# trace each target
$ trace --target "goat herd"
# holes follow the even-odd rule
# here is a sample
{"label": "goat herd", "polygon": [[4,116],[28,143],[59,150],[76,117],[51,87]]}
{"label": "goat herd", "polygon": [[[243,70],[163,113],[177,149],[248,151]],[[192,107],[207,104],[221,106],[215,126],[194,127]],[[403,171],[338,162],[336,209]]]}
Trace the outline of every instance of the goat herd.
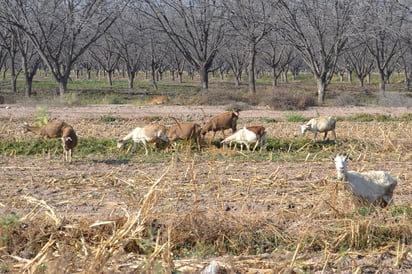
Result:
{"label": "goat herd", "polygon": [[[202,126],[198,123],[184,122],[178,122],[175,118],[176,124],[169,127],[159,124],[151,124],[141,127],[137,127],[124,137],[117,142],[117,147],[121,149],[128,140],[133,140],[132,154],[135,151],[138,143],[142,143],[146,156],[148,153],[147,143],[152,143],[155,147],[161,143],[168,144],[179,140],[192,141],[192,139],[196,144],[199,151],[201,148],[201,141],[208,132],[213,132],[213,139],[217,131],[221,131],[225,138],[221,142],[222,145],[231,147],[234,142],[235,146],[239,143],[242,151],[243,145],[250,151],[250,145],[254,144],[253,151],[259,146],[261,150],[266,144],[266,129],[262,126],[250,126],[237,130],[237,121],[239,117],[239,111],[235,110],[222,113],[213,117]],[[372,171],[359,173],[352,171],[347,171],[347,166],[346,162],[349,156],[345,154],[338,154],[334,159],[339,179],[347,182],[347,186],[354,194],[371,203],[385,206],[391,203],[394,190],[397,184],[397,180],[387,173],[383,171]],[[61,138],[63,150],[63,162],[72,162],[72,150],[78,144],[77,136],[72,126],[62,121],[56,120],[40,127],[24,124],[24,131],[36,133],[42,138]],[[325,140],[329,131],[331,131],[336,141],[336,135],[335,131],[336,121],[333,117],[318,117],[312,119],[305,124],[301,126],[301,132],[312,131],[316,140],[318,132],[324,133],[323,140]],[[226,137],[224,133],[226,129],[232,129],[232,135]]]}
{"label": "goat herd", "polygon": [[[239,143],[242,151],[243,145],[250,151],[250,144],[254,144],[253,151],[259,146],[261,150],[266,144],[266,129],[262,126],[250,126],[237,130],[237,121],[239,117],[239,111],[235,110],[222,113],[213,117],[202,126],[198,123],[186,122],[179,122],[174,118],[177,124],[167,127],[157,123],[135,128],[128,134],[117,142],[117,147],[122,148],[129,140],[133,141],[132,153],[135,152],[138,143],[142,143],[145,150],[145,155],[148,155],[147,143],[152,143],[156,148],[159,143],[169,144],[181,140],[189,141],[193,140],[196,144],[199,151],[201,148],[201,141],[208,132],[213,132],[213,139],[217,131],[221,131],[225,138],[221,142],[222,145],[231,147],[232,143],[235,143],[234,150]],[[77,144],[78,140],[77,136],[72,126],[63,121],[54,120],[49,123],[42,126],[35,126],[24,123],[23,127],[25,133],[32,132],[45,139],[57,138],[61,138],[63,149],[63,162],[72,162],[72,151]],[[335,128],[336,120],[331,117],[319,117],[310,120],[307,124],[301,126],[303,135],[307,131],[312,131],[316,137],[318,132],[324,132],[324,141],[326,138],[328,131],[332,131],[336,140]],[[228,129],[232,129],[232,135],[226,137],[223,132]]]}

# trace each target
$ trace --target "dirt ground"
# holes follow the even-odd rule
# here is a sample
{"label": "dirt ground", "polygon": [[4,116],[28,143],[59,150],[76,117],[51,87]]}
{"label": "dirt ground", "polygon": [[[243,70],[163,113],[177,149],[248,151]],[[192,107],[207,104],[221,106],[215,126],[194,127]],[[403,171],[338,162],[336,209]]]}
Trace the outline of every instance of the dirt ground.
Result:
{"label": "dirt ground", "polygon": [[[152,183],[163,174],[165,183],[161,190],[171,196],[170,201],[163,201],[165,208],[172,199],[177,211],[184,211],[191,207],[190,201],[194,199],[199,203],[203,202],[211,208],[243,208],[248,205],[248,210],[266,210],[272,207],[285,207],[291,202],[286,199],[282,204],[275,204],[275,194],[271,192],[270,178],[276,177],[291,183],[301,184],[318,182],[335,177],[335,170],[330,162],[317,161],[315,155],[308,155],[309,160],[302,163],[266,161],[259,162],[223,163],[215,161],[205,163],[200,160],[187,159],[182,155],[168,163],[145,163],[137,161],[112,161],[112,159],[81,159],[75,156],[75,162],[70,165],[63,165],[60,158],[53,156],[46,157],[0,156],[0,214],[29,214],[34,202],[27,197],[33,197],[39,201],[44,201],[60,216],[87,216],[91,219],[104,220],[123,215],[123,208],[133,208],[133,199],[138,200],[143,196]],[[226,110],[226,107],[206,106],[165,106],[96,105],[75,107],[46,107],[49,119],[65,120],[74,126],[80,138],[89,136],[118,138],[132,130],[132,123],[138,126],[150,121],[154,118],[171,123],[170,115],[182,121],[197,121],[201,123],[214,115]],[[412,152],[402,151],[399,155],[399,161],[387,160],[379,162],[372,159],[351,163],[351,165],[362,165],[356,168],[380,169],[384,168],[403,180],[402,191],[396,190],[397,203],[412,203],[412,186],[409,181],[412,176]],[[238,126],[257,124],[267,127],[269,136],[298,136],[298,130],[284,123],[286,117],[291,112],[275,111],[261,107],[241,111]],[[34,137],[21,134],[20,127],[24,120],[32,124],[37,111],[36,107],[13,105],[1,105],[0,110],[0,140],[21,140]],[[399,116],[412,112],[410,108],[350,107],[345,108],[329,107],[320,107],[302,111],[292,112],[308,118],[320,115],[330,115],[340,117],[361,113],[381,114]],[[405,135],[400,134],[395,138],[406,147],[410,147],[411,124],[406,123]],[[347,123],[338,131],[338,138],[347,139],[351,138],[351,130],[354,126]],[[381,132],[374,134],[365,128],[363,137],[380,144],[383,135]],[[101,117],[115,116],[119,121],[114,124],[102,123]],[[125,194],[134,184],[141,184],[141,193]],[[223,204],[213,205],[207,201],[209,195],[213,195],[215,201],[217,195]],[[184,192],[188,186],[202,194],[198,197],[192,197],[193,193]],[[263,184],[261,189],[250,189],[251,181]],[[383,268],[395,272],[392,267],[393,260],[388,260]],[[304,208],[308,206],[307,202],[298,199],[297,208]],[[242,198],[243,192],[247,192],[251,199],[245,204]],[[231,184],[240,182],[241,188],[237,189]],[[188,203],[175,202],[188,198]],[[357,157],[368,157],[366,152]],[[410,251],[407,255],[408,260],[412,260]],[[219,185],[211,188],[210,182]],[[362,129],[365,125],[354,125]],[[136,155],[137,159],[144,155]],[[173,169],[172,173],[167,170]]]}

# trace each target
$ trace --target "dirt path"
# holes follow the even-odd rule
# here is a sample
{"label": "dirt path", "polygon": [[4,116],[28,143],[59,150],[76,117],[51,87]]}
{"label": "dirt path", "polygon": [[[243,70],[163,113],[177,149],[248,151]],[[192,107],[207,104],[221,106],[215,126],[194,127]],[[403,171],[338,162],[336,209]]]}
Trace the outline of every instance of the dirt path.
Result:
{"label": "dirt path", "polygon": [[[167,116],[173,116],[179,119],[185,120],[202,121],[206,116],[206,119],[220,112],[227,110],[229,107],[219,106],[185,106],[169,105],[147,106],[115,105],[96,105],[92,106],[60,107],[45,107],[50,119],[61,119],[70,122],[85,118],[96,119],[106,116],[115,116],[121,118],[169,117]],[[395,116],[401,116],[404,114],[412,112],[411,108],[401,107],[314,107],[304,111],[294,111],[292,112],[308,118],[320,115],[345,116],[362,113],[381,114]],[[0,107],[0,118],[25,119],[29,119],[33,120],[37,111],[37,107],[31,106],[9,105]],[[265,107],[254,107],[254,108],[241,111],[240,119],[272,118],[278,120],[284,120],[286,115],[292,113],[287,111],[277,111],[269,109]]]}

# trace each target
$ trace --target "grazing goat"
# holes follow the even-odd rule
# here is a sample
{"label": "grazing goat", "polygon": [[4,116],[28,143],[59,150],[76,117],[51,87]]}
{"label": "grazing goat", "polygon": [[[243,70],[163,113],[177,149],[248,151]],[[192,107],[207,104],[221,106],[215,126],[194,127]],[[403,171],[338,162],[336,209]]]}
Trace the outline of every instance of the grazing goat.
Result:
{"label": "grazing goat", "polygon": [[377,205],[384,207],[392,203],[393,192],[397,184],[397,180],[385,171],[373,171],[363,172],[347,171],[347,164],[346,162],[350,155],[345,154],[338,154],[333,158],[337,171],[337,175],[338,179],[347,182],[347,186],[354,194],[371,203]]}
{"label": "grazing goat", "polygon": [[253,132],[257,135],[258,141],[258,143],[260,147],[260,152],[264,146],[265,148],[266,142],[266,131],[265,127],[261,126],[248,126],[247,129]]}
{"label": "grazing goat", "polygon": [[178,123],[176,119],[177,124],[174,125],[168,128],[166,134],[170,142],[173,142],[179,140],[184,140],[186,141],[190,140],[194,140],[197,145],[199,151],[201,147],[201,128],[200,124],[187,122],[183,123]]}
{"label": "grazing goat", "polygon": [[239,115],[239,111],[238,110],[230,112],[225,112],[213,117],[208,121],[206,123],[203,127],[201,131],[202,136],[205,136],[207,132],[212,131],[213,131],[213,139],[217,131],[222,131],[223,136],[225,137],[224,130],[228,129],[232,129],[232,134],[237,131],[236,130],[237,126],[237,122]]}
{"label": "grazing goat", "polygon": [[168,138],[166,134],[166,127],[162,125],[158,124],[151,124],[143,127],[137,127],[127,135],[123,138],[117,142],[117,147],[122,148],[127,141],[131,139],[133,140],[133,145],[131,153],[134,153],[136,149],[138,143],[142,143],[145,149],[145,155],[148,155],[147,143],[152,143],[156,144],[158,142],[164,142],[168,143],[169,142]]}
{"label": "grazing goat", "polygon": [[63,153],[63,162],[67,162],[71,163],[72,161],[72,152],[74,147],[76,147],[78,140],[77,136],[74,130],[71,126],[66,126],[68,127],[64,127],[62,134],[61,141],[62,139]]}
{"label": "grazing goat", "polygon": [[68,124],[63,121],[55,120],[46,124],[39,127],[40,126],[31,126],[26,123],[23,124],[24,133],[31,132],[32,132],[44,139],[58,138],[62,137],[63,130],[64,128],[69,126],[69,124]]}
{"label": "grazing goat", "polygon": [[302,135],[305,134],[306,131],[310,131],[314,133],[314,139],[316,140],[318,131],[319,132],[324,132],[323,142],[324,140],[325,142],[328,132],[328,131],[332,131],[334,138],[335,142],[336,140],[336,134],[335,130],[336,122],[335,118],[331,117],[318,117],[310,120],[304,125],[301,125],[301,129]]}
{"label": "grazing goat", "polygon": [[235,149],[237,145],[237,143],[241,144],[241,150],[243,150],[243,148],[242,144],[244,144],[248,150],[250,149],[249,144],[255,143],[253,150],[254,152],[259,142],[258,136],[253,132],[254,131],[249,130],[245,127],[244,127],[233,134],[227,137],[222,141],[221,140],[221,144],[226,145],[227,145],[228,142],[230,147],[232,142],[235,142]]}
{"label": "grazing goat", "polygon": [[168,102],[168,97],[166,96],[155,96],[157,97],[153,97],[148,103],[150,105],[155,105],[164,104]]}

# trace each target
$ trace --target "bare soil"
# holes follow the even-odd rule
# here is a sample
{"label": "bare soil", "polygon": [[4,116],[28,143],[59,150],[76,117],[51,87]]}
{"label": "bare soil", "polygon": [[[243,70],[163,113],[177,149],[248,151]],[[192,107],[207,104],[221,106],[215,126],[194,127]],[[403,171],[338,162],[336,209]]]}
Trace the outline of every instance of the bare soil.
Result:
{"label": "bare soil", "polygon": [[[174,212],[184,212],[198,207],[202,210],[221,212],[249,212],[253,214],[269,214],[276,208],[292,207],[296,211],[313,206],[312,201],[302,200],[299,193],[289,193],[293,197],[279,201],[278,193],[273,192],[274,180],[302,186],[322,184],[335,176],[333,163],[317,160],[316,155],[309,155],[306,162],[279,162],[267,160],[259,162],[240,161],[236,162],[202,161],[201,156],[180,154],[169,163],[149,163],[138,160],[145,155],[136,155],[136,161],[122,161],[110,159],[78,158],[75,154],[73,165],[63,165],[60,157],[43,155],[33,157],[13,156],[0,156],[0,214],[16,214],[23,217],[34,210],[33,198],[50,206],[59,217],[75,218],[86,217],[91,220],[100,221],[112,219],[124,215],[124,209],[133,211],[153,183],[163,175],[159,203],[154,210],[159,217],[174,206]],[[214,115],[226,110],[225,106],[163,106],[97,105],[74,107],[47,107],[49,119],[65,120],[74,126],[80,138],[89,136],[118,138],[129,132],[133,127],[147,123],[155,119],[171,124],[170,115],[182,121],[197,121],[201,123]],[[375,160],[365,151],[354,155],[359,158],[350,164],[357,169],[385,169],[402,180],[396,191],[396,204],[412,204],[412,187],[410,183],[412,176],[412,153],[408,151],[399,152],[398,162],[382,156],[383,161]],[[358,256],[355,251],[341,262],[341,272],[349,273],[361,270],[365,273],[385,272],[404,273],[412,270],[412,252],[405,252],[404,265],[395,267],[396,256],[387,253],[377,254],[368,257]],[[291,112],[275,111],[261,107],[241,111],[239,126],[255,124],[263,125],[268,128],[269,136],[283,137],[298,136],[297,125],[285,124],[285,118]],[[0,110],[0,140],[20,140],[35,137],[21,133],[20,126],[25,121],[33,123],[37,108],[17,105],[1,105]],[[352,125],[346,122],[337,131],[338,139],[351,141],[352,129],[364,133],[356,138],[364,138],[379,145],[387,137],[393,140],[393,145],[401,144],[412,149],[410,142],[411,123],[403,124],[405,135],[398,128],[392,131],[398,136],[386,136],[382,125],[382,132],[371,132],[366,124]],[[382,114],[394,116],[401,116],[411,112],[410,108],[394,107],[350,107],[346,108],[330,107],[319,107],[293,112],[308,118],[320,115],[330,115],[340,117],[361,113]],[[275,273],[276,265],[286,265],[291,262],[293,253],[283,254],[275,252],[253,257],[246,256],[242,259],[237,258],[239,269],[250,269],[249,273]],[[189,272],[198,271],[211,260],[194,260]],[[300,258],[310,264],[318,265],[313,261],[324,255],[320,253],[311,258]],[[102,117],[116,116],[116,123],[102,123]],[[235,258],[216,257],[218,262],[222,265]],[[175,261],[176,265],[185,263]],[[134,193],[138,188],[141,193]]]}

